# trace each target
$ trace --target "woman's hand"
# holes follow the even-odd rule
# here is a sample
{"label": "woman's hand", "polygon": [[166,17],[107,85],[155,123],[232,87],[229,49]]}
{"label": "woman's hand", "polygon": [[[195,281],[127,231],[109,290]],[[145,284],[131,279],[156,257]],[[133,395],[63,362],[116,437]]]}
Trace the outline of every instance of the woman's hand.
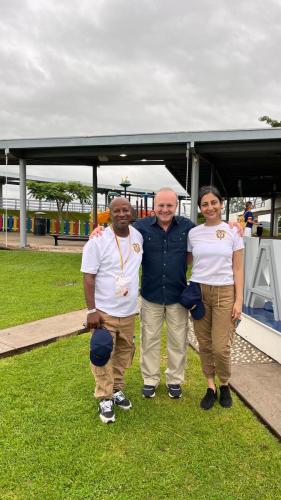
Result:
{"label": "woman's hand", "polygon": [[233,221],[229,221],[228,223],[231,229],[233,229],[235,226],[240,237],[243,237],[244,233],[244,229],[239,222]]}
{"label": "woman's hand", "polygon": [[241,318],[242,308],[242,302],[240,300],[236,300],[233,306],[232,315],[232,320],[235,321]]}

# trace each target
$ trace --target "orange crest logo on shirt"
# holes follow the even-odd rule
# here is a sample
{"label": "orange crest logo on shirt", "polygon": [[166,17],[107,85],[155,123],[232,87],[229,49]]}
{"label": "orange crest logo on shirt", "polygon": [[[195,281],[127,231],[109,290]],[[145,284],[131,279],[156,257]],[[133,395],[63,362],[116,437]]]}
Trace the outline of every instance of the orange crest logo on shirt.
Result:
{"label": "orange crest logo on shirt", "polygon": [[220,240],[224,238],[226,233],[226,231],[224,230],[217,230],[216,233],[217,238],[221,239]]}
{"label": "orange crest logo on shirt", "polygon": [[135,252],[138,253],[140,252],[141,248],[139,243],[133,243],[133,245],[132,245]]}

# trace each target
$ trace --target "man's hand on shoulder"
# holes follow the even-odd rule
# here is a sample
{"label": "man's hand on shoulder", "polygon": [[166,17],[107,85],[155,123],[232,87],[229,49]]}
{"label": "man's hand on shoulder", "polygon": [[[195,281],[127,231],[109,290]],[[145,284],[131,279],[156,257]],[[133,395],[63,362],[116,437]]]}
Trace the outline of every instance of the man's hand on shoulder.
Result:
{"label": "man's hand on shoulder", "polygon": [[237,229],[237,233],[238,231],[239,236],[243,237],[244,233],[244,230],[240,223],[235,221],[229,221],[228,223],[231,229],[233,229],[235,226]]}
{"label": "man's hand on shoulder", "polygon": [[103,235],[104,227],[99,225],[91,232],[91,233],[89,237],[89,239],[93,239],[95,237],[101,236]]}

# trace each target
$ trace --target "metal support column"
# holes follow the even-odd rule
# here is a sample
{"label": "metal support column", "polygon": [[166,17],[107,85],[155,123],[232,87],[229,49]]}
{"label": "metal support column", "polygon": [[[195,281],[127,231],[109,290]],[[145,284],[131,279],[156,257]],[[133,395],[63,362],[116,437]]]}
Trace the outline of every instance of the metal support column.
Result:
{"label": "metal support column", "polygon": [[210,180],[210,185],[213,186],[214,186],[214,167],[215,166],[211,165]]}
{"label": "metal support column", "polygon": [[196,153],[192,153],[192,168],[191,189],[191,209],[190,218],[195,224],[197,223],[198,213],[198,203],[199,181],[199,158]]}
{"label": "metal support column", "polygon": [[181,198],[179,198],[178,203],[178,214],[180,217],[181,213]]}
{"label": "metal support column", "polygon": [[148,209],[147,198],[149,197],[145,196],[144,199],[144,206],[145,214],[147,217],[148,213]]}
{"label": "metal support column", "polygon": [[272,194],[271,201],[271,206],[270,223],[270,237],[273,237],[274,233],[274,227],[275,209],[275,201],[276,197],[275,194]]}
{"label": "metal support column", "polygon": [[93,203],[93,224],[94,228],[97,227],[97,166],[96,164],[94,165],[93,166],[92,189]]}
{"label": "metal support column", "polygon": [[278,237],[278,229],[279,215],[277,210],[275,210],[274,219],[273,235],[274,237]]}
{"label": "metal support column", "polygon": [[229,221],[229,217],[230,203],[230,198],[228,198],[230,197],[226,198],[225,216],[227,222]]}
{"label": "metal support column", "polygon": [[19,169],[20,191],[20,247],[23,248],[27,246],[26,223],[26,161],[20,158],[19,163]]}

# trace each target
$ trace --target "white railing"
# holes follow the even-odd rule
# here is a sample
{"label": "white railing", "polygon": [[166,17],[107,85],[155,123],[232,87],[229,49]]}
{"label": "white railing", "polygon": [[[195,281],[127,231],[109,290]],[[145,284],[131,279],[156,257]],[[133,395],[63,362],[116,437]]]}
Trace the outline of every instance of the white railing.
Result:
{"label": "white railing", "polygon": [[[31,211],[35,211],[50,212],[50,211],[57,212],[57,206],[55,202],[43,201],[31,199],[27,199],[26,204],[26,209]],[[87,213],[91,212],[92,208],[91,204],[81,204],[78,202],[71,202],[69,205],[64,207],[63,212],[74,212]],[[16,198],[0,198],[0,209],[15,210],[20,210],[20,200]],[[190,217],[190,203],[181,202],[181,215],[186,217]],[[104,204],[98,204],[98,210],[102,211],[106,208]],[[138,203],[138,210],[141,211],[141,205],[142,204]],[[142,210],[145,211],[145,207],[143,202],[142,206]],[[153,207],[149,206],[146,208],[150,211]],[[136,210],[136,205],[133,204],[133,205]]]}
{"label": "white railing", "polygon": [[[27,198],[26,205],[27,210],[36,211],[57,211],[57,206],[55,202],[44,201],[28,199]],[[89,213],[92,207],[88,204],[81,204],[78,202],[72,202],[67,206],[66,204],[63,211],[67,212],[74,212]],[[0,198],[0,208],[4,209],[13,210],[20,210],[20,200],[13,198]],[[105,205],[97,205],[100,210],[105,210]]]}

